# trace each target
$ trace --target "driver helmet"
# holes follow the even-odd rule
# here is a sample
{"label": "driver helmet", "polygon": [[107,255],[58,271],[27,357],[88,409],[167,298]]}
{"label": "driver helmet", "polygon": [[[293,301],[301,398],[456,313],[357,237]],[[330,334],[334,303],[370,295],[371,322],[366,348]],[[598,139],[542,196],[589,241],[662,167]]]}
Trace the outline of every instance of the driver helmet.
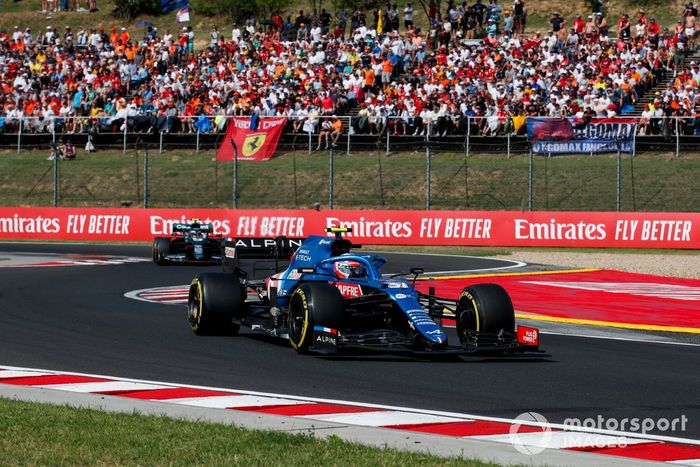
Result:
{"label": "driver helmet", "polygon": [[201,220],[198,218],[193,218],[190,220],[190,224],[192,228],[199,228],[201,223]]}
{"label": "driver helmet", "polygon": [[337,277],[341,279],[354,278],[366,278],[367,276],[366,270],[364,266],[357,261],[353,260],[347,260],[345,261],[337,261],[334,265],[334,270]]}

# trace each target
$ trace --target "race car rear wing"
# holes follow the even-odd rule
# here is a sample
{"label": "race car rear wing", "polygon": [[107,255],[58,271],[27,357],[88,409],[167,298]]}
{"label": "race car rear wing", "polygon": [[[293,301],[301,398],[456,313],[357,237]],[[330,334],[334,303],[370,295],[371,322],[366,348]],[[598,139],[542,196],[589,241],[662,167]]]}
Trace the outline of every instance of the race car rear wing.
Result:
{"label": "race car rear wing", "polygon": [[[304,240],[303,238],[288,238],[284,237],[268,238],[246,238],[226,239],[222,246],[222,264],[224,272],[246,274],[246,270],[252,267],[253,271],[260,269],[258,262],[268,263],[274,260],[274,267],[267,269],[274,269],[275,273],[287,265],[291,256],[301,245]],[[240,260],[247,260],[243,265]],[[251,259],[253,262],[251,267]]]}
{"label": "race car rear wing", "polygon": [[189,224],[185,223],[175,223],[172,228],[172,232],[175,233],[181,232],[185,232],[197,229],[203,232],[213,232],[213,225],[204,223]]}
{"label": "race car rear wing", "polygon": [[294,238],[279,237],[275,238],[249,238],[227,239],[224,243],[224,257],[228,258],[245,259],[288,259],[301,245],[304,240],[303,238]]}

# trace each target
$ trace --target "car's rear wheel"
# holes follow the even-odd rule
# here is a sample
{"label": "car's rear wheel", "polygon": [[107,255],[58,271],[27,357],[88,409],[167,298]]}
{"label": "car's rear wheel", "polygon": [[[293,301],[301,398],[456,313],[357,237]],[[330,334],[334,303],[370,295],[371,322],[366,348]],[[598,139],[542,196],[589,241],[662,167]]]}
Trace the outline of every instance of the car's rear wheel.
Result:
{"label": "car's rear wheel", "polygon": [[191,283],[188,296],[188,318],[192,330],[199,335],[211,335],[234,334],[239,331],[239,324],[233,322],[233,318],[242,316],[245,312],[245,303],[246,295],[245,288],[238,276],[222,273],[204,273],[198,275]]}
{"label": "car's rear wheel", "polygon": [[504,288],[497,284],[476,284],[463,289],[457,301],[456,314],[456,327],[460,342],[465,343],[473,333],[479,333],[497,335],[502,332],[513,333],[515,328],[514,308],[510,297]]}
{"label": "car's rear wheel", "polygon": [[171,242],[171,238],[160,237],[156,237],[154,240],[152,249],[153,257],[153,261],[157,264],[162,265],[167,263],[166,255],[170,252]]}
{"label": "car's rear wheel", "polygon": [[292,347],[300,353],[306,352],[312,344],[314,326],[321,326],[336,329],[342,324],[345,308],[343,299],[337,288],[326,283],[305,283],[298,287],[293,293],[290,299],[289,310],[289,340]]}

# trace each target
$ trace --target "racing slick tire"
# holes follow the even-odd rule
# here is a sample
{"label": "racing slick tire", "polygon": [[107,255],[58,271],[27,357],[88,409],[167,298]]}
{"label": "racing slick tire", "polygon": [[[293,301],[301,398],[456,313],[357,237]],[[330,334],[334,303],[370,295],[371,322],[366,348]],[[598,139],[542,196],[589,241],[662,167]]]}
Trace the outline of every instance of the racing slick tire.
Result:
{"label": "racing slick tire", "polygon": [[199,335],[229,335],[237,333],[240,327],[238,323],[233,322],[233,318],[244,313],[246,294],[245,288],[238,277],[223,273],[203,273],[194,278],[190,286],[188,297],[188,320],[193,331]]}
{"label": "racing slick tire", "polygon": [[513,305],[509,295],[503,287],[497,284],[476,284],[463,289],[457,301],[456,313],[456,329],[461,343],[464,343],[473,332],[494,335],[498,335],[501,331],[511,333],[515,332],[515,319]]}
{"label": "racing slick tire", "polygon": [[165,256],[170,252],[171,242],[170,238],[162,237],[156,237],[154,240],[152,249],[153,259],[154,262],[159,265],[163,265],[169,263]]}
{"label": "racing slick tire", "polygon": [[336,287],[326,283],[304,283],[295,290],[290,298],[289,307],[289,340],[292,347],[300,353],[308,352],[313,340],[313,326],[322,326],[337,329],[342,322],[345,311],[345,304],[342,296]]}

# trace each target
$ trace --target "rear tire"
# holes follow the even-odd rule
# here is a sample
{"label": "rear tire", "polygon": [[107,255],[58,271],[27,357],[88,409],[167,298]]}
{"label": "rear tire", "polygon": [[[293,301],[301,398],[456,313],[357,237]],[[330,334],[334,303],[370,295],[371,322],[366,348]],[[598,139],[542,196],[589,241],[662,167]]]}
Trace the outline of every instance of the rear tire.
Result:
{"label": "rear tire", "polygon": [[233,318],[242,316],[245,312],[246,291],[238,276],[222,273],[204,273],[199,275],[191,282],[188,298],[188,317],[191,328],[198,335],[229,335],[237,333],[240,327],[238,323],[233,323]]}
{"label": "rear tire", "polygon": [[159,265],[163,265],[168,263],[166,256],[170,252],[171,242],[171,238],[161,237],[156,237],[154,240],[152,249],[153,257],[154,262]]}
{"label": "rear tire", "polygon": [[290,299],[289,310],[289,340],[292,347],[300,353],[307,352],[313,341],[313,326],[321,326],[336,329],[342,324],[345,310],[345,304],[342,296],[336,287],[325,283],[305,283],[298,287],[293,293]]}
{"label": "rear tire", "polygon": [[464,288],[457,301],[456,316],[456,327],[460,342],[464,343],[467,338],[467,333],[471,331],[478,333],[498,335],[501,331],[513,334],[515,330],[515,319],[513,305],[509,295],[503,287],[497,284],[476,284],[469,287]]}

